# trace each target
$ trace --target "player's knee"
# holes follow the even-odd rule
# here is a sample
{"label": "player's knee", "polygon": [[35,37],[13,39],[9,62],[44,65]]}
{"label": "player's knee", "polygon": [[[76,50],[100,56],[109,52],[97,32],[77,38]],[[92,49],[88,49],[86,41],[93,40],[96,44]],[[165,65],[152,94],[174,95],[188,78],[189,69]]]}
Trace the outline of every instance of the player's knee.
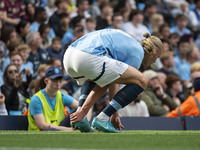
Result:
{"label": "player's knee", "polygon": [[142,75],[139,81],[140,83],[140,85],[144,90],[147,86],[149,81],[147,77],[143,76]]}

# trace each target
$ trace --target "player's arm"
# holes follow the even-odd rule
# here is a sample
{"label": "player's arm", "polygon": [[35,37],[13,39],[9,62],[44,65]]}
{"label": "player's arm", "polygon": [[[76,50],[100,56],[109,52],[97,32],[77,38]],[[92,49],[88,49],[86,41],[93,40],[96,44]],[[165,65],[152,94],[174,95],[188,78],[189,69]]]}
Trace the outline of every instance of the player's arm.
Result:
{"label": "player's arm", "polygon": [[36,123],[37,127],[41,130],[50,129],[48,128],[53,128],[63,131],[72,131],[73,129],[69,127],[59,126],[58,126],[51,124],[45,122],[45,119],[43,114],[36,114],[38,115],[33,115],[33,117]]}
{"label": "player's arm", "polygon": [[76,109],[78,108],[78,102],[75,98],[70,106],[71,108]]}
{"label": "player's arm", "polygon": [[101,88],[100,86],[96,85],[95,85],[94,89],[91,91],[82,107],[80,110],[70,115],[70,118],[72,123],[82,121],[85,116],[88,112],[90,108],[94,105],[96,101],[100,99],[105,93],[109,87],[111,85],[107,85],[107,86]]}

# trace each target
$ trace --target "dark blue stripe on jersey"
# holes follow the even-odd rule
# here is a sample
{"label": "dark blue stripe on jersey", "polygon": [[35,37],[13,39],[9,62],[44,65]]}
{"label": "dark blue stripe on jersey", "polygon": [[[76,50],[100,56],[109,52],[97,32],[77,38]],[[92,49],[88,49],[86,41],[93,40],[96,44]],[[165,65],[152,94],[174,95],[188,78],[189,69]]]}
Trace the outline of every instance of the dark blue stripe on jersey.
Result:
{"label": "dark blue stripe on jersey", "polygon": [[104,61],[102,70],[101,74],[96,78],[92,80],[95,81],[96,81],[100,79],[103,75],[105,71],[105,65],[106,63]]}
{"label": "dark blue stripe on jersey", "polygon": [[113,58],[114,58],[110,50],[108,49],[110,48],[106,48],[108,52],[109,55]]}
{"label": "dark blue stripe on jersey", "polygon": [[77,77],[73,77],[74,79],[78,79],[86,77],[84,76],[81,76]]}

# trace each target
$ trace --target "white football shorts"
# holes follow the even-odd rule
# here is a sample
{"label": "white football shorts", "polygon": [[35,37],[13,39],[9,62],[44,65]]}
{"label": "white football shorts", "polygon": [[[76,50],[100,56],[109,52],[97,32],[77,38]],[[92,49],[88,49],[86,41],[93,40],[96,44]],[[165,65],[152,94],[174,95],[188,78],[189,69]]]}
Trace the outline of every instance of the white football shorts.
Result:
{"label": "white football shorts", "polygon": [[77,81],[79,85],[82,85],[88,79],[93,81],[101,87],[103,87],[111,83],[120,77],[125,71],[128,67],[128,65],[120,61],[110,58],[106,56],[97,56],[77,49],[73,47],[69,47],[65,52],[63,61],[64,67],[67,73]]}

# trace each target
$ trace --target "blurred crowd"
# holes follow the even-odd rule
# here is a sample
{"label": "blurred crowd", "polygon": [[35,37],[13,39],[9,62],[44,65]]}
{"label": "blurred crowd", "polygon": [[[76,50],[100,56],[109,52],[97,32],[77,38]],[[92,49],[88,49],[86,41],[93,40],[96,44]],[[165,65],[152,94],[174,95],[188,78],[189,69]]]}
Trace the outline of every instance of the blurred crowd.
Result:
{"label": "blurred crowd", "polygon": [[[62,62],[64,53],[68,46],[77,39],[90,32],[102,29],[118,29],[126,32],[140,42],[144,39],[143,34],[148,32],[152,35],[156,35],[162,40],[164,47],[164,51],[160,58],[148,68],[141,66],[140,70],[149,78],[149,85],[142,94],[132,103],[123,109],[119,111],[120,116],[166,116],[187,100],[188,96],[193,96],[199,89],[197,83],[194,89],[194,79],[200,77],[200,0],[0,0],[0,84],[1,88],[0,101],[0,115],[20,115],[27,111],[30,97],[45,87],[43,82],[46,69],[51,66],[60,68],[65,76],[62,85],[61,89],[76,99],[79,98],[80,88],[74,80],[64,71]],[[93,116],[97,115],[109,102],[108,93],[106,93],[95,105],[93,109]],[[69,107],[68,111],[73,111]]]}

